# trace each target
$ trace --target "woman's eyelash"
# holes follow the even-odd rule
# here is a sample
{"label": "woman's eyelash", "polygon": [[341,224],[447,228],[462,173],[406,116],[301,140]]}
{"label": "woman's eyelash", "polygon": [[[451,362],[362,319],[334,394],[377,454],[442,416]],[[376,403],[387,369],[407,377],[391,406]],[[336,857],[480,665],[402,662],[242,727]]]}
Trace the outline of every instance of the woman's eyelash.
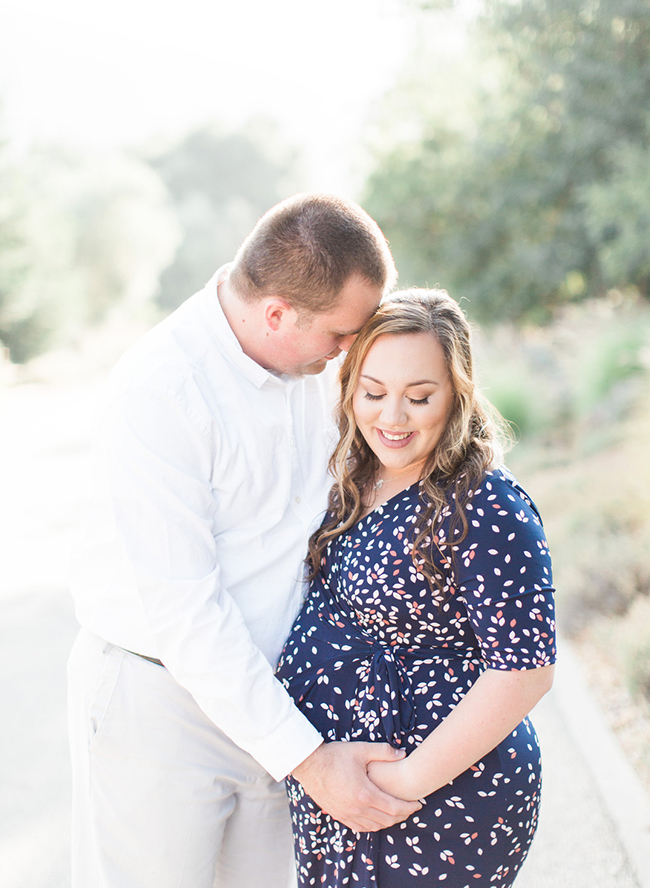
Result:
{"label": "woman's eyelash", "polygon": [[[428,403],[430,397],[426,397],[421,399],[416,399],[410,398],[408,399],[412,404],[417,405],[424,405]],[[365,392],[365,398],[372,401],[376,401],[380,400],[385,396],[382,394],[374,395],[369,392]]]}

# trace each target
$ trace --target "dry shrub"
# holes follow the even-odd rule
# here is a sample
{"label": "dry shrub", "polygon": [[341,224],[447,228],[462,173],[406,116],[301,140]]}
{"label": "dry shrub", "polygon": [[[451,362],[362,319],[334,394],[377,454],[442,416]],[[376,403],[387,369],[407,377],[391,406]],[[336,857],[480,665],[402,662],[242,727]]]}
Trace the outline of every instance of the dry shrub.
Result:
{"label": "dry shrub", "polygon": [[580,440],[570,449],[555,448],[552,452],[515,451],[510,462],[541,509],[553,557],[558,603],[558,626],[568,636],[577,636],[605,617],[610,632],[615,632],[625,656],[611,652],[613,664],[635,695],[645,695],[650,687],[650,516],[650,373],[640,379],[641,387],[633,411],[614,429],[616,442],[597,452],[585,453]]}

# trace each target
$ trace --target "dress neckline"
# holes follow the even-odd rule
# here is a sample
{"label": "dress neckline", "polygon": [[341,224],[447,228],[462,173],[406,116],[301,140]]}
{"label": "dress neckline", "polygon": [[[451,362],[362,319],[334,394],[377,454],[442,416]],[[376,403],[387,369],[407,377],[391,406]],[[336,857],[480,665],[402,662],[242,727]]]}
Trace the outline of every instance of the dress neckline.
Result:
{"label": "dress neckline", "polygon": [[375,515],[386,507],[391,505],[398,497],[410,493],[414,487],[419,487],[421,480],[420,479],[399,491],[389,498],[384,502],[377,506],[357,521],[355,527],[360,525],[373,515]]}

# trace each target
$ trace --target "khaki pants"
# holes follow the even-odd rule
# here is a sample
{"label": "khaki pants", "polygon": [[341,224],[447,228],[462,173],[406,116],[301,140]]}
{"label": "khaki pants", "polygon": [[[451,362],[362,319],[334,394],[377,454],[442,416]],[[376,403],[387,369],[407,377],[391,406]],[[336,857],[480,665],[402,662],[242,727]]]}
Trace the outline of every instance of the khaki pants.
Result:
{"label": "khaki pants", "polygon": [[254,759],[235,745],[207,719],[188,692],[178,685],[164,668],[124,651],[81,629],[69,660],[69,722],[73,778],[73,888],[289,888],[296,884],[289,812],[283,783],[276,783]]}

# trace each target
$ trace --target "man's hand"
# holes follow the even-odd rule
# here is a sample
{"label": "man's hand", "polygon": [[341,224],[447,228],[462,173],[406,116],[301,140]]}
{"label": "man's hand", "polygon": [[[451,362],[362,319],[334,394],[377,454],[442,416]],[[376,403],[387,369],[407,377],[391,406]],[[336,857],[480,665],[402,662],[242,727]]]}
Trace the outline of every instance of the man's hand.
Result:
{"label": "man's hand", "polygon": [[396,762],[405,754],[385,743],[349,742],[337,741],[323,744],[292,771],[292,776],[301,783],[307,793],[326,813],[356,832],[373,832],[403,821],[421,807],[419,803],[396,798],[383,792],[368,778],[367,769],[370,761]]}

